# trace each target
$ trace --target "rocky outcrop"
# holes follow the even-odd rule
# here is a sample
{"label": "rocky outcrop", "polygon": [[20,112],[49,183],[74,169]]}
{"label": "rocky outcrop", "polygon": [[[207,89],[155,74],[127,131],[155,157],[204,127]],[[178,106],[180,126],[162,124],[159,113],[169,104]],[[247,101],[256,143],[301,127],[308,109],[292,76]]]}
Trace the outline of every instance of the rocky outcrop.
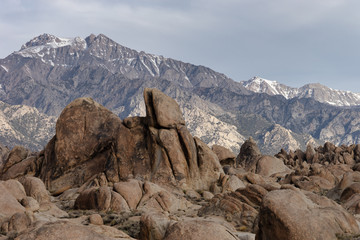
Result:
{"label": "rocky outcrop", "polygon": [[89,98],[80,98],[69,104],[62,112],[57,122],[56,129],[56,135],[48,144],[45,149],[44,158],[39,160],[39,176],[53,194],[58,194],[72,187],[81,185],[99,173],[104,173],[108,181],[117,182],[131,178],[135,178],[152,181],[160,184],[205,190],[209,189],[212,183],[216,182],[223,171],[216,155],[199,139],[193,138],[185,126],[181,111],[175,101],[156,89],[145,89],[144,95],[147,112],[147,118],[133,117],[122,121],[107,109]]}

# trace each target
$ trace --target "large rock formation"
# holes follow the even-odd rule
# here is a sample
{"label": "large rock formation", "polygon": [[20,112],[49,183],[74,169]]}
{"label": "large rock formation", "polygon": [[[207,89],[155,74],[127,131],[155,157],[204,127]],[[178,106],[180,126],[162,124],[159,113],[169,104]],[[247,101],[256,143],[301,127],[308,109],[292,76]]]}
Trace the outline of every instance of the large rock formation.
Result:
{"label": "large rock formation", "polygon": [[193,138],[187,129],[178,104],[172,99],[156,89],[145,89],[144,94],[147,114],[146,118],[136,117],[128,118],[123,121],[104,107],[89,98],[79,98],[68,105],[61,114],[56,125],[56,134],[46,147],[43,159],[39,159],[39,176],[53,194],[58,194],[72,187],[79,186],[100,173],[104,173],[108,181],[115,182],[132,178],[151,181],[165,185],[179,186],[184,189],[193,188],[200,190],[208,189],[219,177],[223,171],[216,155],[202,142],[198,138]]}
{"label": "large rock formation", "polygon": [[355,218],[334,202],[324,197],[311,193],[304,193],[298,190],[293,190],[288,189],[272,191],[266,195],[262,203],[259,218],[259,232],[256,239],[261,240],[273,240],[292,239],[296,240],[321,239],[338,239],[337,234],[347,233],[350,234],[359,234],[360,232]]}

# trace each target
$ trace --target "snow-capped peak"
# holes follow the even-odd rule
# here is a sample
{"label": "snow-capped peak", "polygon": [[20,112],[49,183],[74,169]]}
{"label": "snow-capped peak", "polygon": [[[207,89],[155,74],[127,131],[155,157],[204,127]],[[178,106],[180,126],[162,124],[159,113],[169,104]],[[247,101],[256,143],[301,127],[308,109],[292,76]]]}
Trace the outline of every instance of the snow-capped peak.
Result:
{"label": "snow-capped peak", "polygon": [[276,81],[269,80],[259,77],[256,76],[247,81],[243,81],[242,83],[244,87],[251,91],[259,93],[266,93],[270,95],[282,95],[286,98],[292,98],[297,93],[297,89],[296,88],[292,88],[279,83]]}
{"label": "snow-capped peak", "polygon": [[282,95],[287,99],[296,98],[312,98],[320,102],[326,103],[331,105],[340,106],[351,106],[360,105],[360,94],[347,91],[335,90],[325,86],[318,83],[308,84],[300,88],[295,88],[284,85],[279,83],[275,81],[272,81],[258,77],[254,77],[249,80],[241,82],[244,87],[249,90],[253,92],[260,93],[265,93],[271,95]]}
{"label": "snow-capped peak", "polygon": [[25,57],[32,57],[38,55],[44,49],[54,49],[67,46],[76,46],[81,48],[84,49],[86,48],[86,41],[83,39],[79,37],[71,38],[60,38],[50,34],[43,34],[37,37],[36,37],[25,44],[24,44],[18,52],[15,52],[15,54],[19,54]]}

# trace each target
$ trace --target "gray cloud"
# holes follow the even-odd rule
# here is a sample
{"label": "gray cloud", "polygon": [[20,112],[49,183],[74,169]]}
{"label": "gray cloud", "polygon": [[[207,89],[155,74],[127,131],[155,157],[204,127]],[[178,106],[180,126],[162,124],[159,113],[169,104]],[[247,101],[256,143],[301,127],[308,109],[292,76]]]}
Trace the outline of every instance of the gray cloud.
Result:
{"label": "gray cloud", "polygon": [[257,75],[293,86],[299,86],[311,82],[319,82],[334,88],[351,90],[360,92],[359,69],[357,65],[360,54],[358,45],[360,38],[360,2],[356,0],[201,0],[170,1],[166,0],[102,0],[3,0],[0,12],[0,36],[2,40],[0,51],[0,57],[5,57],[12,52],[19,49],[23,43],[40,34],[45,32],[64,37],[87,36],[91,33],[103,33],[119,43],[132,48],[210,67],[229,76],[238,81]]}

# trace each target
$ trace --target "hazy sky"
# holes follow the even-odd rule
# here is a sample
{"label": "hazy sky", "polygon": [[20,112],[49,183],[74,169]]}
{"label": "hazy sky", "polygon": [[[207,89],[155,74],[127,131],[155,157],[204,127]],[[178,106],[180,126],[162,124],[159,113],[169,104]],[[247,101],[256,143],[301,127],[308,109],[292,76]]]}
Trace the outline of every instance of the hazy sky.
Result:
{"label": "hazy sky", "polygon": [[296,87],[313,82],[318,82],[333,88],[360,92],[360,0],[354,0],[181,0],[177,1],[165,0],[0,0],[0,36],[1,40],[0,58],[4,58],[12,52],[20,49],[21,45],[38,35],[48,33],[61,37],[72,37],[79,36],[84,38],[92,33],[97,34],[103,33],[118,43],[131,48],[209,67],[228,76],[237,81],[247,80],[253,76],[258,76]]}

